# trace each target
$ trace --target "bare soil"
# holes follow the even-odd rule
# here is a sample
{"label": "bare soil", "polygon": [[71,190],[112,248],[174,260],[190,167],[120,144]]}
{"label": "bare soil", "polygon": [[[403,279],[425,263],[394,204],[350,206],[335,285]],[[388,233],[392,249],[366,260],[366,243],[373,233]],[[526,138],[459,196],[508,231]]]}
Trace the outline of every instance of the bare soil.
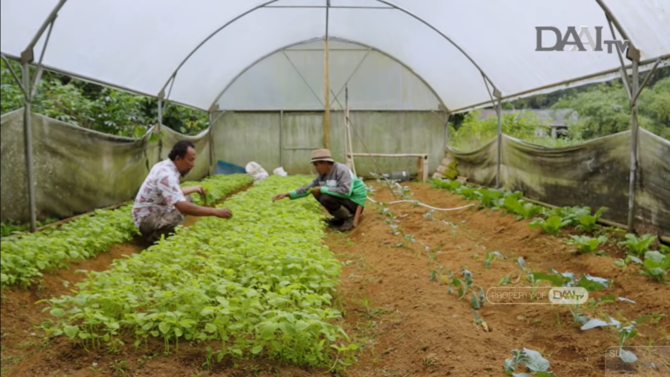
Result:
{"label": "bare soil", "polygon": [[[429,209],[411,204],[395,204],[388,207],[397,216],[400,235],[396,235],[374,204],[370,203],[364,212],[361,224],[349,234],[329,231],[325,242],[344,264],[334,303],[343,313],[342,325],[353,340],[361,346],[356,363],[338,374],[342,376],[503,376],[503,360],[512,356],[511,350],[527,348],[539,351],[550,363],[556,376],[620,376],[617,361],[605,352],[617,344],[617,334],[612,327],[582,331],[575,322],[568,305],[493,304],[487,301],[476,313],[487,325],[489,331],[475,321],[469,295],[462,299],[450,292],[442,277],[450,270],[460,279],[463,267],[472,273],[474,283],[487,291],[498,286],[506,275],[513,282],[503,287],[530,287],[516,261],[521,256],[532,271],[554,270],[614,279],[613,287],[592,293],[591,297],[611,294],[633,300],[635,304],[622,301],[595,306],[583,305],[582,313],[604,319],[606,314],[626,323],[646,314],[670,314],[670,288],[639,274],[636,266],[616,267],[613,262],[625,254],[613,241],[604,248],[605,256],[572,254],[564,236],[554,237],[528,227],[528,222],[499,211],[467,209],[429,214]],[[205,369],[204,345],[180,344],[178,352],[164,356],[162,343],[158,340],[147,349],[123,348],[117,353],[84,350],[61,338],[45,341],[39,326],[49,316],[36,301],[67,293],[85,275],[74,272],[79,269],[98,271],[107,269],[112,260],[143,250],[139,244],[116,245],[107,253],[45,276],[41,285],[26,290],[12,289],[2,293],[2,376],[321,376],[329,374],[326,369],[309,369],[262,360],[233,361],[228,358]],[[630,375],[649,376],[670,375],[670,352],[658,353],[670,345],[670,317],[655,322],[647,321],[638,326],[639,335],[625,343],[631,346],[655,346],[636,353],[642,362],[664,362],[665,372],[648,368],[627,371]],[[422,183],[407,183],[414,199],[438,208],[452,208],[470,204],[462,198]],[[374,184],[377,189],[373,199],[386,202],[397,200],[389,190]],[[505,259],[495,259],[485,268],[486,252],[500,252]],[[424,245],[434,252],[432,259]]]}

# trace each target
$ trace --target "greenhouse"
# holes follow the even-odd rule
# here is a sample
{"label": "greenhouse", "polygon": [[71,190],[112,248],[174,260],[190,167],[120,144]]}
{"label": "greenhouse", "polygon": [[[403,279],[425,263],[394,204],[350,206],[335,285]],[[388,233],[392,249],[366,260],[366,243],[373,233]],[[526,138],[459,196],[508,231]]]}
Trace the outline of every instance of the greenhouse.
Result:
{"label": "greenhouse", "polygon": [[[2,306],[2,376],[81,375],[486,376],[490,375],[589,376],[648,372],[662,377],[670,368],[668,277],[670,270],[670,17],[670,0],[590,0],[512,1],[394,0],[144,1],[8,0],[1,2],[2,102],[1,134]],[[183,196],[208,215],[227,207],[234,216],[187,215],[182,225],[156,243],[148,244],[133,217],[144,187],[159,164],[173,162],[174,147],[184,140],[192,142],[194,165],[180,172]],[[330,159],[347,177],[345,191],[319,170]],[[345,229],[321,221],[329,214],[351,226]],[[333,211],[322,197],[353,205]],[[295,189],[321,185],[319,193]],[[355,190],[364,204],[351,202]],[[283,193],[292,200],[275,200]]]}

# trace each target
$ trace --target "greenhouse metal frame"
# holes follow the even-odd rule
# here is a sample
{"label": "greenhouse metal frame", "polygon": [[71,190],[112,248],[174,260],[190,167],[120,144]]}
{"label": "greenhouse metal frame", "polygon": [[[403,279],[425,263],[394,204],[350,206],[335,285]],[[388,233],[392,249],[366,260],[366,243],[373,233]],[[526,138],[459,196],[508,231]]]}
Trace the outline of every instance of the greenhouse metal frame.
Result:
{"label": "greenhouse metal frame", "polygon": [[[30,109],[43,68],[110,87],[158,99],[158,129],[161,125],[164,102],[170,102],[206,111],[212,116],[218,101],[240,75],[270,54],[309,40],[322,39],[326,42],[324,63],[327,68],[328,40],[340,38],[376,50],[392,58],[416,74],[436,95],[448,115],[492,105],[496,107],[498,118],[498,148],[496,186],[500,186],[501,101],[557,90],[571,84],[603,81],[615,74],[620,74],[630,102],[632,130],[628,228],[633,231],[638,140],[637,99],[656,68],[670,57],[670,1],[578,0],[537,2],[532,0],[462,2],[438,0],[352,0],[190,1],[103,1],[51,0],[29,1],[10,0],[2,2],[2,58],[18,60],[22,65],[22,81],[11,71],[25,95],[24,118],[25,147],[32,231],[36,228]],[[599,50],[574,53],[565,51],[535,52],[536,26],[548,25],[560,29],[573,25],[608,26],[612,41],[620,39],[629,42],[625,55],[617,48],[610,54]],[[236,52],[221,67],[221,50]],[[329,106],[325,106],[324,128],[329,126]],[[640,70],[649,70],[644,82],[638,83]],[[326,83],[325,102],[330,104],[330,91]],[[38,67],[35,77],[30,77],[30,65]],[[510,20],[525,12],[534,16]],[[273,21],[279,25],[276,31],[270,27]],[[329,147],[327,132],[324,147]]]}

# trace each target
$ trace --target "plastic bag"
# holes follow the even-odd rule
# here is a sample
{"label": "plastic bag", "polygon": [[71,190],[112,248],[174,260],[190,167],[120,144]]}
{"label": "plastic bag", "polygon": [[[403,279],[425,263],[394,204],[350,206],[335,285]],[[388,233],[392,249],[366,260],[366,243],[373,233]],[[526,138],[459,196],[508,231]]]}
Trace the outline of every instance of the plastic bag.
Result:
{"label": "plastic bag", "polygon": [[286,171],[282,168],[284,167],[279,167],[275,169],[274,168],[273,173],[274,175],[285,176],[287,176],[288,175]]}
{"label": "plastic bag", "polygon": [[247,173],[248,174],[254,178],[254,184],[258,183],[259,182],[268,177],[269,177],[269,175],[265,169],[259,164],[255,162],[250,162],[246,165],[245,169]]}

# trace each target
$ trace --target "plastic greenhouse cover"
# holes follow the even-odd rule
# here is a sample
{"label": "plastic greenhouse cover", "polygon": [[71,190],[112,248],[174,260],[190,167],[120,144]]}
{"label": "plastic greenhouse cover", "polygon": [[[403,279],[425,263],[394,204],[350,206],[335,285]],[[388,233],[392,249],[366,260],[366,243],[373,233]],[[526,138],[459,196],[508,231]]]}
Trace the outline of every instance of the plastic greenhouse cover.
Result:
{"label": "plastic greenhouse cover", "polygon": [[[623,40],[622,36],[612,34],[603,9],[596,0],[483,0],[471,1],[439,0],[330,0],[329,35],[374,47],[404,63],[431,86],[450,111],[461,111],[492,100],[484,79],[484,74],[505,98],[615,71],[621,65],[616,51],[609,51],[605,40]],[[243,70],[271,52],[298,42],[325,37],[325,0],[246,0],[143,0],[68,0],[59,11],[42,61],[45,67],[81,78],[133,92],[157,97],[164,88],[168,100],[208,111],[216,103],[222,91]],[[646,61],[670,56],[670,0],[602,0]],[[27,46],[59,1],[53,0],[3,0],[0,4],[1,49],[3,54],[16,59]],[[594,39],[600,26],[602,51],[593,51],[587,43],[585,51],[536,51],[538,40],[536,27],[553,27],[565,36],[569,26],[586,29]],[[542,46],[551,47],[557,37],[550,31],[543,31]],[[34,47],[35,63],[39,58],[47,35],[45,31]]]}

